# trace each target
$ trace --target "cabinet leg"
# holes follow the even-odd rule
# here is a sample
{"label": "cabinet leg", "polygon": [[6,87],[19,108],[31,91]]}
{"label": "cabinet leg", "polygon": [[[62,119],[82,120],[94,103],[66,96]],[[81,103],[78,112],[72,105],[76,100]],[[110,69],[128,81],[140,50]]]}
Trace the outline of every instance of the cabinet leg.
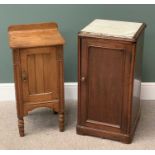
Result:
{"label": "cabinet leg", "polygon": [[20,136],[23,137],[24,135],[24,120],[22,119],[18,119],[18,127]]}
{"label": "cabinet leg", "polygon": [[59,113],[59,129],[62,133],[64,130],[64,113]]}

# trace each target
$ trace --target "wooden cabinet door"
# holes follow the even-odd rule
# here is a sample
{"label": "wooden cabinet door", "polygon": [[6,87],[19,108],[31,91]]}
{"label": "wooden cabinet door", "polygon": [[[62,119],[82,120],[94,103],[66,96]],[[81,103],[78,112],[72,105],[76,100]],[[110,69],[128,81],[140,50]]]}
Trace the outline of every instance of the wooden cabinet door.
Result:
{"label": "wooden cabinet door", "polygon": [[40,47],[36,48],[33,48],[21,49],[22,51],[20,52],[21,56],[21,76],[22,80],[23,98],[24,102],[42,102],[46,101],[57,100],[58,99],[59,87],[58,85],[59,81],[59,64],[57,60],[57,47]]}
{"label": "wooden cabinet door", "polygon": [[79,109],[80,107],[79,114],[79,124],[89,127],[94,128],[122,133],[126,133],[128,128],[129,118],[128,114],[129,106],[128,96],[129,92],[128,91],[128,87],[130,82],[129,79],[131,67],[131,63],[132,53],[131,46],[117,42],[113,41],[89,38],[82,38],[81,41],[80,51],[79,58],[79,65],[80,63],[79,70],[80,70],[79,75],[79,104],[80,102]]}

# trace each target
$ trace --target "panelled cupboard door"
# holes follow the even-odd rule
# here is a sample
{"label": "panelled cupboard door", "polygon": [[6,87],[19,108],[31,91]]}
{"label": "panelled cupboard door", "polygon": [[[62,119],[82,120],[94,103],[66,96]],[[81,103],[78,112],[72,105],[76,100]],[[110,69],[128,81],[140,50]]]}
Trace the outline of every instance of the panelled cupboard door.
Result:
{"label": "panelled cupboard door", "polygon": [[53,46],[49,47],[45,47],[29,48],[22,49],[20,57],[21,57],[21,68],[23,96],[24,103],[25,102],[42,102],[46,101],[57,100],[58,99],[59,87],[58,85],[59,81],[59,64],[57,60],[57,47],[51,47]]}
{"label": "panelled cupboard door", "polygon": [[80,57],[80,80],[79,78],[80,86],[80,112],[79,116],[80,120],[79,124],[89,127],[94,128],[122,133],[126,133],[128,129],[127,125],[129,120],[125,118],[128,118],[128,93],[129,79],[131,67],[132,51],[131,46],[117,42],[113,44],[107,40],[99,39],[98,40],[91,38],[81,38]]}

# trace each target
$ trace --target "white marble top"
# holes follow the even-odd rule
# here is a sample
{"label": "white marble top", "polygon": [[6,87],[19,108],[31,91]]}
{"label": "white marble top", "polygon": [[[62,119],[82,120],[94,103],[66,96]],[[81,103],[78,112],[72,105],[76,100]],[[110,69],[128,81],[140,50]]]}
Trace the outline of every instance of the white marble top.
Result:
{"label": "white marble top", "polygon": [[83,31],[81,32],[91,33],[97,35],[111,36],[114,37],[127,38],[132,39],[136,33],[142,25],[142,23],[130,22],[122,21],[106,20],[98,19],[96,19],[88,25],[80,31]]}

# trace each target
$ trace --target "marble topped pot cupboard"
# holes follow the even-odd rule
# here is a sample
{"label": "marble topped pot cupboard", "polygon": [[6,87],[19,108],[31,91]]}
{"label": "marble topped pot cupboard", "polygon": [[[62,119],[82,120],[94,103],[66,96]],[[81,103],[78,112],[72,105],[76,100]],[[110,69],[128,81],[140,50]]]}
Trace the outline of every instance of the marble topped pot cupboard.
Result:
{"label": "marble topped pot cupboard", "polygon": [[28,113],[30,111],[36,108],[42,107],[46,107],[52,109],[55,113],[59,112],[59,127],[60,131],[64,131],[64,75],[63,48],[64,40],[58,30],[58,25],[55,23],[42,23],[40,24],[18,25],[14,25],[10,26],[8,30],[9,38],[9,44],[12,49],[13,57],[14,74],[16,95],[17,112],[19,132],[20,136],[24,136],[24,118]]}
{"label": "marble topped pot cupboard", "polygon": [[119,21],[105,20],[96,19],[78,33],[78,113],[77,132],[78,134],[95,136],[109,139],[116,140],[126,143],[131,143],[134,134],[140,115],[140,99],[141,77],[142,54],[143,48],[143,43],[145,24],[141,23]]}

